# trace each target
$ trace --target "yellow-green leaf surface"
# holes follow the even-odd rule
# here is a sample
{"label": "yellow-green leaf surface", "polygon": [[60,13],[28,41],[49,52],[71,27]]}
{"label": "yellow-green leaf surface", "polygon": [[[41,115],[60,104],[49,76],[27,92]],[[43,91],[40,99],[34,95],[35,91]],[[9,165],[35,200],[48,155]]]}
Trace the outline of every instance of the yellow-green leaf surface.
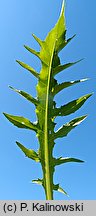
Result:
{"label": "yellow-green leaf surface", "polygon": [[36,132],[37,132],[38,128],[36,124],[34,124],[28,120],[28,119],[21,116],[16,116],[5,113],[3,113],[8,120],[12,123],[19,128],[21,128],[33,130]]}
{"label": "yellow-green leaf surface", "polygon": [[83,116],[82,116],[74,119],[68,123],[64,125],[56,131],[54,137],[55,139],[67,136],[68,133],[82,122],[87,116],[87,115]]}
{"label": "yellow-green leaf surface", "polygon": [[34,98],[29,94],[21,90],[18,90],[10,86],[9,85],[10,88],[22,96],[26,99],[31,102],[36,106],[38,104],[38,100]]}
{"label": "yellow-green leaf surface", "polygon": [[40,160],[37,153],[33,150],[31,149],[29,149],[22,145],[21,143],[17,142],[16,143],[18,146],[28,158],[29,158],[36,161],[37,162],[41,161]]}
{"label": "yellow-green leaf surface", "polygon": [[74,162],[83,163],[84,161],[76,158],[72,158],[70,157],[64,158],[60,157],[59,159],[55,159],[54,162],[55,166],[58,165],[59,165],[70,162]]}
{"label": "yellow-green leaf surface", "polygon": [[39,78],[39,74],[31,67],[23,62],[22,62],[18,60],[16,60],[17,63],[21,65],[21,66],[27,70],[37,78]]}
{"label": "yellow-green leaf surface", "polygon": [[62,90],[69,87],[79,83],[81,83],[88,80],[88,78],[83,79],[74,81],[64,82],[56,85],[53,90],[52,95],[54,96]]}
{"label": "yellow-green leaf surface", "polygon": [[54,111],[54,115],[57,116],[65,116],[73,113],[77,111],[85,102],[92,94],[88,94],[86,95],[85,95],[81,97],[76,100],[74,100],[65,105],[60,107],[61,108],[56,108]]}
{"label": "yellow-green leaf surface", "polygon": [[72,63],[68,63],[63,65],[59,65],[53,69],[53,75],[55,75],[64,70],[80,62],[82,59],[80,60]]}
{"label": "yellow-green leaf surface", "polygon": [[[45,163],[44,184],[45,184],[47,189],[46,189],[48,192],[48,188],[52,188],[52,182],[53,180],[51,178],[53,171],[50,166],[51,162],[52,149],[54,144],[54,140],[50,147],[49,145],[50,141],[49,135],[54,133],[54,123],[51,118],[50,110],[52,110],[54,105],[54,102],[52,96],[52,88],[53,88],[55,84],[52,72],[52,67],[57,67],[59,63],[60,65],[60,60],[58,56],[58,53],[61,49],[64,44],[66,31],[64,13],[64,5],[63,3],[61,14],[59,19],[57,23],[54,28],[50,31],[46,38],[44,42],[39,39],[35,36],[36,41],[40,44],[41,48],[40,53],[36,52],[36,53],[31,49],[27,48],[28,50],[34,54],[35,54],[40,58],[42,63],[42,67],[40,73],[40,78],[37,86],[37,90],[38,98],[40,103],[36,108],[36,113],[39,121],[40,129],[44,132],[41,134],[40,132],[39,140],[41,149],[42,149],[41,153],[42,163],[42,169]],[[49,191],[49,195],[47,192],[47,198],[52,196],[52,195]]]}

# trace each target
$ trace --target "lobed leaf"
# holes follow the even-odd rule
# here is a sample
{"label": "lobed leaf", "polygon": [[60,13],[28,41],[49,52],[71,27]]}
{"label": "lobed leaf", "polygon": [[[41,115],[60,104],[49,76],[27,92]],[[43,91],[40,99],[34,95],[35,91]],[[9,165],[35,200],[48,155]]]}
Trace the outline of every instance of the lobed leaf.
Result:
{"label": "lobed leaf", "polygon": [[54,115],[57,116],[65,116],[71,114],[75,112],[80,108],[81,108],[81,107],[90,96],[92,96],[92,94],[89,94],[85,95],[77,99],[72,101],[67,104],[62,106],[59,108],[55,108],[54,111]]}
{"label": "lobed leaf", "polygon": [[25,98],[29,101],[32,102],[36,107],[38,104],[38,100],[34,98],[29,94],[21,90],[18,90],[10,86],[9,85],[10,88]]}
{"label": "lobed leaf", "polygon": [[28,158],[29,158],[36,161],[36,162],[40,162],[40,160],[37,153],[33,150],[31,149],[29,149],[24,146],[20,143],[16,141],[16,143],[18,146]]}
{"label": "lobed leaf", "polygon": [[90,78],[84,78],[86,79],[76,80],[77,81],[64,82],[55,86],[53,91],[52,92],[53,97],[54,96],[62,90],[66,88],[74,85],[88,80]]}
{"label": "lobed leaf", "polygon": [[24,68],[30,72],[32,73],[30,74],[32,74],[37,78],[39,78],[39,73],[38,73],[30,66],[26,64],[25,63],[18,60],[15,61],[22,66]]}
{"label": "lobed leaf", "polygon": [[65,158],[61,157],[57,159],[53,158],[53,154],[54,140],[60,138],[67,136],[67,134],[84,120],[87,116],[83,116],[76,118],[65,124],[61,127],[54,133],[55,123],[54,121],[56,116],[65,116],[73,113],[79,109],[84,103],[92,94],[88,94],[75,100],[70,102],[59,108],[56,108],[56,104],[53,98],[58,93],[63,89],[86,80],[86,79],[68,82],[64,82],[59,85],[53,77],[62,71],[72,66],[81,61],[81,60],[74,62],[61,65],[60,58],[58,54],[74,37],[74,36],[66,40],[66,27],[64,9],[64,1],[63,1],[61,13],[59,18],[56,24],[52,30],[48,34],[44,41],[43,41],[33,34],[34,39],[37,41],[40,46],[40,51],[38,52],[28,46],[24,46],[27,50],[36,56],[41,60],[42,67],[41,68],[40,74],[36,72],[33,68],[23,62],[17,60],[18,63],[24,68],[33,74],[38,79],[38,83],[36,88],[37,92],[37,96],[38,100],[34,98],[26,92],[15,89],[11,87],[9,87],[31,102],[36,106],[36,113],[38,121],[37,123],[33,123],[29,120],[21,116],[15,116],[5,113],[4,114],[7,119],[17,127],[22,128],[33,130],[37,133],[38,138],[40,146],[38,153],[31,149],[25,148],[20,142],[16,142],[19,147],[27,157],[41,163],[41,165],[43,172],[43,179],[32,180],[32,182],[42,185],[44,188],[47,200],[53,199],[53,189],[63,193],[67,195],[66,191],[61,188],[58,184],[54,186],[53,179],[54,169],[56,165],[58,165],[69,162],[81,162],[79,163],[85,162],[79,159],[69,157]]}
{"label": "lobed leaf", "polygon": [[33,130],[34,130],[36,133],[38,129],[37,124],[30,122],[28,119],[21,116],[16,116],[5,113],[3,113],[8,120],[12,123],[19,128],[21,128]]}
{"label": "lobed leaf", "polygon": [[82,116],[74,119],[68,123],[64,125],[56,131],[54,135],[54,139],[55,139],[67,136],[68,133],[83,121],[87,116],[87,115],[83,116]]}

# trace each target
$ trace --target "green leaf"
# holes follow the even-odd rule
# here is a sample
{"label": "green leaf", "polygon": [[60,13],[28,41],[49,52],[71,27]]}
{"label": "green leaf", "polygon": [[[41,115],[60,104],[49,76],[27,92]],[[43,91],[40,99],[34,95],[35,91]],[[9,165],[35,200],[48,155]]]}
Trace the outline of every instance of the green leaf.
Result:
{"label": "green leaf", "polygon": [[12,123],[19,128],[21,128],[33,130],[34,130],[36,133],[38,129],[37,124],[30,122],[28,119],[21,116],[16,116],[5,113],[3,113],[8,120]]}
{"label": "green leaf", "polygon": [[37,180],[32,180],[32,182],[40,185],[43,185],[43,180],[38,178]]}
{"label": "green leaf", "polygon": [[32,102],[36,107],[38,104],[38,100],[34,98],[29,94],[21,90],[18,90],[10,86],[9,86],[11,89],[18,93],[29,101]]}
{"label": "green leaf", "polygon": [[68,123],[64,125],[56,131],[54,137],[55,139],[67,136],[68,133],[77,126],[85,119],[86,119],[87,115],[83,116],[82,116],[74,119]]}
{"label": "green leaf", "polygon": [[24,46],[27,50],[36,56],[41,60],[41,69],[39,74],[31,67],[23,62],[16,60],[22,67],[26,69],[37,78],[38,78],[38,82],[36,88],[38,101],[26,92],[11,88],[22,96],[36,105],[36,111],[37,123],[33,123],[27,119],[21,116],[15,116],[4,113],[7,119],[11,122],[16,126],[20,128],[30,129],[35,131],[39,142],[39,149],[37,154],[33,149],[28,149],[21,144],[17,142],[17,144],[24,153],[28,157],[32,159],[41,163],[41,167],[43,172],[43,179],[32,180],[34,181],[32,182],[42,185],[44,188],[46,196],[46,200],[53,200],[53,190],[59,191],[67,195],[66,191],[63,190],[58,184],[54,185],[53,179],[53,175],[55,170],[55,165],[58,165],[69,162],[84,162],[80,160],[75,158],[60,158],[54,159],[53,154],[53,149],[55,144],[54,139],[61,138],[67,136],[68,133],[83,121],[87,115],[76,118],[65,124],[55,132],[55,116],[61,116],[68,115],[78,110],[91,95],[91,94],[86,95],[65,105],[60,107],[61,108],[56,107],[56,103],[54,100],[54,96],[63,89],[78,83],[86,80],[86,79],[68,82],[64,82],[60,84],[58,84],[57,80],[53,77],[63,70],[67,69],[74,65],[80,61],[69,63],[62,65],[60,61],[60,57],[58,54],[73,38],[66,39],[66,27],[64,5],[64,1],[63,1],[61,13],[59,18],[56,24],[53,29],[49,32],[44,41],[43,41],[33,34],[34,39],[37,41],[40,46],[40,50],[39,52],[27,46]]}
{"label": "green leaf", "polygon": [[91,95],[92,97],[92,94],[89,94],[85,95],[77,99],[72,101],[67,104],[62,106],[59,108],[55,108],[54,111],[54,115],[57,116],[65,116],[73,113],[77,111],[85,102]]}
{"label": "green leaf", "polygon": [[55,184],[57,185],[53,185],[53,189],[59,192],[63,193],[63,194],[68,196],[67,192],[58,185],[60,184]]}
{"label": "green leaf", "polygon": [[84,161],[79,159],[67,157],[65,158],[59,157],[61,158],[55,159],[54,160],[54,164],[55,166],[60,165],[64,163],[70,162],[74,162],[83,163]]}
{"label": "green leaf", "polygon": [[16,141],[16,143],[18,146],[28,158],[29,158],[36,161],[36,162],[40,162],[40,160],[37,153],[35,151],[31,149],[29,149],[25,147],[20,143]]}
{"label": "green leaf", "polygon": [[58,65],[57,67],[53,68],[52,73],[53,71],[53,76],[57,75],[58,73],[76,64],[80,62],[82,59],[79,60],[75,62],[69,63],[62,65]]}
{"label": "green leaf", "polygon": [[39,78],[39,73],[38,73],[30,66],[26,64],[25,63],[18,60],[15,61],[22,66],[24,68],[30,72],[32,73],[30,74],[32,74],[37,78]]}
{"label": "green leaf", "polygon": [[55,86],[53,91],[52,92],[53,97],[54,96],[62,90],[66,88],[74,85],[85,81],[89,80],[89,78],[84,78],[86,79],[76,80],[77,81],[64,82]]}
{"label": "green leaf", "polygon": [[[64,42],[65,38],[65,31],[64,12],[64,5],[63,5],[61,14],[59,20],[53,29],[50,31],[45,40],[45,47],[41,48],[40,54],[40,58],[43,59],[42,62],[42,67],[40,73],[40,78],[38,83],[37,88],[38,99],[40,102],[41,107],[43,107],[43,110],[41,110],[40,106],[37,106],[36,112],[38,116],[41,131],[43,127],[43,129],[44,133],[40,134],[39,136],[41,152],[40,152],[42,156],[42,164],[44,160],[46,162],[44,167],[44,174],[45,172],[44,179],[44,184],[47,189],[50,188],[51,183],[50,180],[50,175],[54,175],[52,174],[53,170],[51,168],[49,163],[51,155],[53,143],[51,141],[50,149],[49,146],[49,133],[53,135],[53,131],[54,127],[53,123],[50,119],[50,112],[48,111],[52,110],[54,102],[53,102],[50,89],[51,90],[52,89],[54,81],[54,79],[52,83],[52,67],[59,64],[59,58],[57,54],[60,50],[63,42]],[[49,199],[49,195],[47,193],[47,199]],[[43,80],[43,84],[42,85],[41,80]],[[45,58],[46,56],[46,60]]]}

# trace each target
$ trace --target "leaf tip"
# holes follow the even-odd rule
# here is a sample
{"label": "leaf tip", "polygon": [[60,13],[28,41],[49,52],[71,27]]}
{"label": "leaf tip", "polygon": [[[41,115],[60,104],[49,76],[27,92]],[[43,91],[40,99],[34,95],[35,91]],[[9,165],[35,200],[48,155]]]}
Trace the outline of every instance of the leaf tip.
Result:
{"label": "leaf tip", "polygon": [[3,113],[3,114],[6,118],[7,114],[4,112]]}
{"label": "leaf tip", "polygon": [[13,87],[9,85],[8,86],[9,88],[13,90]]}
{"label": "leaf tip", "polygon": [[78,159],[79,161],[77,162],[83,163],[86,161]]}
{"label": "leaf tip", "polygon": [[64,0],[62,0],[62,5],[61,12],[65,11],[64,10],[64,8],[66,1]]}
{"label": "leaf tip", "polygon": [[86,59],[85,58],[81,58],[81,59],[76,62],[78,63],[82,61]]}
{"label": "leaf tip", "polygon": [[27,45],[23,45],[26,50],[28,47]]}
{"label": "leaf tip", "polygon": [[20,142],[16,141],[16,144],[19,145],[19,143]]}
{"label": "leaf tip", "polygon": [[95,93],[93,92],[89,94],[89,97],[93,95]]}
{"label": "leaf tip", "polygon": [[18,60],[15,61],[18,63],[20,63],[20,61]]}
{"label": "leaf tip", "polygon": [[35,35],[33,32],[32,34],[33,38]]}

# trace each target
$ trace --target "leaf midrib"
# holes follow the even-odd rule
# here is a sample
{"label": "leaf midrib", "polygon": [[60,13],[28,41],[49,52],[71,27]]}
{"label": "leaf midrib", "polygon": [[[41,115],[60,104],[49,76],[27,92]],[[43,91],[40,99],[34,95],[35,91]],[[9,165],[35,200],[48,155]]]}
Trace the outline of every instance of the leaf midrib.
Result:
{"label": "leaf midrib", "polygon": [[48,119],[49,113],[48,115],[49,105],[49,96],[50,90],[49,91],[50,87],[51,69],[52,63],[55,47],[56,41],[56,40],[55,38],[54,47],[53,45],[52,55],[51,57],[49,69],[48,80],[46,95],[46,99],[45,112],[45,129],[44,134],[45,132],[44,136],[44,140],[45,148],[44,147],[45,153],[45,166],[47,171],[47,175],[46,177],[47,181],[46,183],[47,191],[49,191],[49,197],[50,197],[52,196],[51,191],[52,190],[48,190],[49,186],[51,187],[52,181],[51,183],[50,174],[50,163],[49,158],[50,160],[49,155],[49,147],[48,143],[49,145],[48,140],[48,127],[49,129],[48,124]]}

